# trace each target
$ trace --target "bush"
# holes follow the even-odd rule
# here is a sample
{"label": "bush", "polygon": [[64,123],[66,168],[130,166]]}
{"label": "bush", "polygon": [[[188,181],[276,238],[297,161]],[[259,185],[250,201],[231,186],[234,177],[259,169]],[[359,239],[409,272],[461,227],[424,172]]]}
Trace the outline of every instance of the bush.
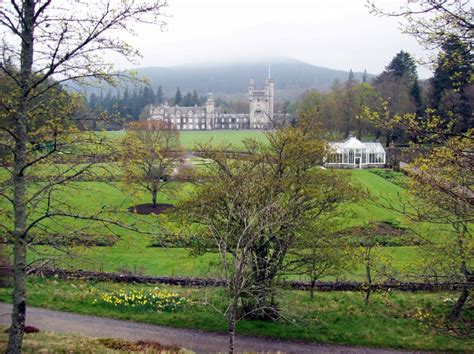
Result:
{"label": "bush", "polygon": [[[413,246],[423,245],[427,242],[421,239],[408,228],[396,221],[387,220],[385,221],[381,221],[374,224],[375,234],[374,240],[377,245],[388,247]],[[346,237],[354,243],[362,247],[363,243],[360,239],[360,236],[364,236],[365,231],[363,227],[357,226],[348,228],[339,232],[339,236]]]}
{"label": "bush", "polygon": [[65,246],[74,246],[97,247],[109,247],[115,245],[119,238],[120,237],[110,234],[103,234],[99,235],[89,234],[82,234],[66,235],[40,235],[32,237],[35,245]]}
{"label": "bush", "polygon": [[391,182],[392,183],[402,187],[406,186],[407,179],[405,175],[401,172],[397,172],[393,170],[389,169],[369,169],[370,172]]}

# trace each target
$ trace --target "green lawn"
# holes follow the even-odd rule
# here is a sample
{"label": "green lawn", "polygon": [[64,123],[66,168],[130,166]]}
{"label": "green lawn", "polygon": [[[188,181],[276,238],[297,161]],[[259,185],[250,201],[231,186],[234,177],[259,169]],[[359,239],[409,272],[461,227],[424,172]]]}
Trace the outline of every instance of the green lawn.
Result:
{"label": "green lawn", "polygon": [[[386,347],[413,350],[470,351],[474,344],[474,339],[461,339],[438,333],[431,328],[430,323],[438,323],[440,316],[449,310],[449,306],[444,300],[448,298],[454,298],[455,294],[445,293],[386,293],[374,294],[371,303],[366,307],[363,302],[363,294],[351,292],[328,292],[316,293],[315,298],[311,300],[308,292],[296,291],[280,291],[277,295],[276,299],[285,318],[277,322],[270,322],[243,320],[237,326],[238,334],[265,336],[276,338],[364,346]],[[160,286],[160,289],[175,292],[192,300],[194,304],[179,312],[171,313],[125,307],[117,308],[99,304],[92,304],[101,292],[152,288],[145,285],[129,285],[105,282],[66,281],[34,277],[29,280],[29,305],[53,309],[176,327],[194,328],[209,331],[225,332],[226,324],[221,314],[215,311],[224,309],[223,293],[222,289],[202,289]],[[10,288],[0,289],[0,301],[10,301]],[[420,320],[419,314],[427,314],[429,320]]]}
{"label": "green lawn", "polygon": [[[310,300],[307,292],[280,290],[277,299],[283,310],[287,321],[272,322],[242,321],[238,327],[239,333],[267,336],[284,339],[293,339],[325,342],[422,350],[469,350],[474,343],[470,340],[458,340],[453,337],[434,333],[428,325],[415,318],[419,312],[428,311],[436,316],[449,310],[445,298],[455,298],[456,294],[440,293],[403,293],[375,294],[369,308],[363,305],[363,294],[346,292],[334,293],[317,293],[315,300]],[[153,215],[138,217],[126,211],[129,206],[150,201],[150,197],[145,193],[118,184],[98,182],[77,182],[62,190],[57,191],[56,199],[68,201],[83,210],[93,210],[104,205],[116,211],[110,215],[126,223],[134,224],[145,230],[145,234],[113,227],[113,230],[122,237],[113,247],[74,248],[76,258],[63,257],[57,251],[57,266],[102,271],[128,271],[153,275],[176,276],[216,276],[220,273],[216,254],[209,253],[202,256],[193,256],[184,248],[156,248],[148,247],[152,239],[151,235],[160,229],[158,217]],[[109,290],[122,288],[133,289],[141,286],[106,283],[69,282],[58,280],[47,280],[35,277],[29,281],[30,305],[95,315],[140,321],[171,326],[196,328],[213,331],[225,331],[225,320],[209,306],[202,305],[205,299],[212,302],[216,307],[222,306],[222,290],[189,289],[162,287],[177,291],[195,300],[197,304],[184,312],[172,313],[138,312],[130,310],[117,311],[92,304],[96,289]],[[346,171],[360,187],[375,196],[382,196],[396,203],[399,197],[404,198],[406,190],[367,170]],[[381,207],[370,200],[365,200],[351,207],[354,215],[346,220],[346,226],[355,226],[371,221],[393,220],[403,224],[409,222],[395,212]],[[382,248],[382,252],[393,257],[395,268],[416,270],[420,250],[418,246]],[[172,189],[160,195],[159,202],[173,203],[194,188],[190,183],[171,183]],[[362,280],[364,272],[360,264],[343,276],[348,279]],[[86,222],[76,221],[72,223],[62,220],[65,229],[86,227]],[[0,289],[0,301],[9,301],[10,288]],[[420,231],[428,232],[433,238],[436,234],[425,225],[417,225]],[[52,252],[48,247],[38,246],[40,257]],[[106,232],[103,227],[95,231]],[[30,258],[37,257],[30,253]]]}
{"label": "green lawn", "polygon": [[[99,182],[79,182],[71,184],[67,189],[55,191],[57,200],[64,200],[75,205],[82,210],[95,210],[101,208],[104,204],[115,211],[110,217],[126,224],[132,224],[141,229],[145,234],[115,227],[110,228],[120,236],[120,240],[113,246],[109,247],[74,248],[76,258],[63,257],[56,251],[58,266],[100,271],[129,271],[151,275],[176,276],[219,276],[218,257],[211,253],[200,256],[191,256],[189,250],[181,248],[163,248],[149,247],[154,236],[160,230],[159,217],[153,216],[136,216],[128,212],[127,208],[134,205],[151,201],[148,193],[136,192],[130,187],[125,188],[119,183],[114,184]],[[403,222],[403,218],[395,212],[381,208],[369,201],[364,201],[359,205],[351,206],[356,216],[345,219],[345,226],[361,225],[367,221],[397,220]],[[359,182],[362,188],[368,188],[371,192],[395,198],[396,194],[405,192],[400,187],[368,171],[356,170],[346,172],[351,173],[355,181]],[[381,252],[392,257],[394,266],[398,269],[411,269],[416,270],[419,248],[411,246],[403,247],[385,247]],[[171,189],[160,195],[159,202],[166,203],[173,203],[193,188],[190,183],[171,183]],[[87,221],[73,220],[60,220],[63,230],[74,230],[89,226]],[[363,280],[364,269],[359,264],[343,277],[356,280]],[[51,249],[40,245],[36,250],[41,258],[44,253],[50,253]],[[111,233],[108,229],[94,225],[94,233]],[[38,257],[33,252],[31,258]]]}
{"label": "green lawn", "polygon": [[[242,145],[242,141],[247,138],[254,138],[260,141],[264,141],[266,140],[264,132],[257,130],[215,130],[211,131],[180,131],[180,137],[182,146],[186,149],[193,149],[196,144],[205,143],[211,140],[213,144],[217,145],[225,143],[228,144],[232,144],[238,147]],[[124,135],[125,131],[110,131],[105,134],[111,138],[117,138]]]}

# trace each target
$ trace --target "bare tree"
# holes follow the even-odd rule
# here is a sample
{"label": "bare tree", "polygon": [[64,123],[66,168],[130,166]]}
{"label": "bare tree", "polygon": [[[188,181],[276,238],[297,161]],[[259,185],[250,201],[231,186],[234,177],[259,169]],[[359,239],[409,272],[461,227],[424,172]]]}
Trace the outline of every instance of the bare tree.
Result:
{"label": "bare tree", "polygon": [[399,17],[403,19],[402,26],[403,32],[411,35],[417,39],[420,43],[428,49],[439,48],[444,42],[446,38],[453,37],[458,38],[472,47],[473,41],[472,31],[474,30],[472,2],[465,0],[423,0],[413,1],[407,0],[405,4],[398,10],[392,11],[385,10],[378,6],[374,0],[368,0],[367,3],[370,10],[373,14],[381,16]]}
{"label": "bare tree", "polygon": [[[90,165],[64,173],[55,174],[37,190],[31,190],[26,175],[46,163],[51,163],[58,154],[72,153],[67,144],[84,139],[62,122],[70,117],[71,106],[58,103],[56,112],[51,109],[49,98],[54,97],[60,85],[72,80],[78,81],[90,78],[107,80],[113,82],[113,66],[103,60],[103,55],[113,51],[133,60],[140,53],[121,39],[119,34],[124,31],[133,32],[133,23],[160,23],[160,15],[165,2],[157,0],[151,1],[115,1],[111,0],[91,1],[57,2],[49,0],[12,0],[2,4],[0,11],[0,26],[2,34],[0,70],[11,86],[11,90],[3,93],[1,101],[2,117],[0,121],[1,144],[7,155],[2,158],[4,165],[10,166],[11,177],[2,187],[0,197],[11,205],[10,214],[11,223],[2,221],[2,226],[14,245],[14,280],[12,325],[10,331],[8,346],[8,353],[21,353],[25,321],[27,297],[26,288],[28,239],[33,230],[45,225],[47,220],[70,217],[93,220],[103,220],[100,215],[81,215],[60,203],[55,197],[56,190],[76,177],[90,170]],[[91,135],[91,147],[98,141]],[[39,124],[38,117],[45,118],[44,124]],[[49,114],[60,112],[59,116]],[[89,153],[98,150],[90,148]]]}
{"label": "bare tree", "polygon": [[169,186],[170,177],[178,164],[183,159],[179,138],[179,132],[174,125],[168,122],[159,120],[150,120],[131,123],[126,127],[126,135],[123,140],[122,153],[120,157],[120,165],[128,182],[127,187],[137,186],[143,190],[151,193],[153,209],[157,207],[157,196],[160,191]]}

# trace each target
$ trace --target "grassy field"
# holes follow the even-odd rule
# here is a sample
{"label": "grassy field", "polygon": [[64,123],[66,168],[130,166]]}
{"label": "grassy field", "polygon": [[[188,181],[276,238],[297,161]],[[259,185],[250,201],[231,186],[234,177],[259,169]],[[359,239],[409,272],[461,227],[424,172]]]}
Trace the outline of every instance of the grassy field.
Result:
{"label": "grassy field", "polygon": [[[186,248],[165,248],[149,247],[154,236],[160,228],[159,217],[153,216],[135,216],[127,211],[127,207],[151,201],[149,195],[142,192],[133,192],[133,189],[125,188],[120,184],[114,184],[99,182],[76,182],[66,189],[56,191],[56,199],[66,201],[75,205],[82,211],[100,209],[104,204],[115,212],[110,216],[126,224],[133,224],[141,229],[145,234],[112,226],[112,230],[120,236],[120,240],[113,246],[106,247],[74,248],[76,258],[67,258],[56,252],[58,266],[100,271],[128,271],[153,275],[176,276],[219,276],[218,257],[211,253],[200,256],[192,256]],[[368,201],[364,201],[357,205],[350,206],[355,214],[344,220],[344,227],[360,225],[368,221],[383,221],[390,220],[402,223],[406,220],[394,212],[375,205]],[[382,193],[386,196],[395,198],[400,193],[404,193],[403,189],[368,171],[348,171],[363,189],[367,188],[374,194]],[[403,247],[385,247],[381,252],[392,257],[394,266],[399,269],[415,268],[418,250],[417,246],[405,246]],[[192,189],[191,183],[172,183],[167,192],[160,195],[159,202],[166,203],[174,203]],[[74,220],[62,220],[63,230],[76,230],[90,226],[86,221]],[[359,280],[363,279],[364,272],[361,266],[357,266],[344,277]],[[37,246],[36,251],[42,256],[52,250],[44,246]],[[107,228],[97,226],[92,230],[96,233],[111,233]],[[37,257],[32,253],[31,258]]]}
{"label": "grassy field", "polygon": [[[140,233],[116,227],[110,228],[121,237],[114,246],[105,247],[75,248],[75,258],[62,257],[61,253],[55,252],[58,266],[100,271],[127,271],[152,275],[175,276],[219,276],[218,256],[210,253],[200,256],[191,256],[189,250],[181,248],[165,248],[149,247],[153,240],[153,235],[160,229],[159,216],[135,216],[127,211],[127,207],[151,201],[149,195],[142,192],[135,192],[130,188],[125,188],[120,184],[97,182],[76,182],[66,189],[56,191],[56,199],[66,201],[85,211],[99,209],[104,205],[115,211],[111,217],[127,224],[133,224],[146,233]],[[399,214],[375,205],[368,201],[364,201],[357,205],[352,205],[351,208],[355,214],[344,220],[344,227],[360,225],[368,221],[395,221],[399,223],[407,222]],[[368,189],[375,195],[381,194],[394,199],[405,192],[402,188],[368,171],[355,170],[349,172],[362,189]],[[415,246],[382,248],[382,253],[393,258],[393,265],[398,269],[416,269],[419,249]],[[159,196],[159,203],[174,203],[192,189],[191,184],[177,182],[170,185],[170,189]],[[90,226],[86,221],[64,220],[62,226],[64,230],[76,230]],[[350,279],[362,280],[364,275],[363,266],[357,266],[344,276]],[[44,246],[37,246],[36,250],[41,258],[46,253],[51,253],[51,249]],[[96,233],[111,233],[107,228],[97,226],[92,230]],[[36,253],[32,253],[31,258],[37,257]]]}
{"label": "grassy field", "polygon": [[[311,300],[307,292],[279,290],[277,300],[286,319],[278,322],[242,321],[238,327],[238,333],[273,337],[283,339],[292,339],[358,345],[400,348],[417,350],[468,351],[474,344],[472,340],[460,340],[452,336],[436,333],[425,320],[438,321],[441,315],[447,311],[456,294],[444,293],[391,293],[375,294],[371,303],[368,307],[363,304],[363,294],[346,292],[332,293],[317,293],[315,299]],[[65,257],[45,246],[35,247],[40,255],[55,253],[58,266],[101,271],[126,271],[151,275],[178,276],[219,276],[218,257],[213,253],[197,256],[191,255],[188,249],[180,248],[163,248],[149,247],[153,235],[160,227],[158,217],[153,215],[138,217],[128,212],[127,207],[151,201],[148,195],[117,183],[89,182],[75,182],[65,189],[56,191],[56,199],[68,201],[83,210],[93,210],[105,204],[114,211],[113,216],[127,223],[139,225],[146,233],[139,233],[114,227],[113,231],[120,235],[120,239],[115,245],[108,247],[75,248],[76,258]],[[165,287],[160,288],[176,291],[192,299],[196,303],[184,312],[162,313],[124,309],[118,310],[92,304],[99,291],[126,290],[141,288],[145,286],[102,283],[71,282],[34,277],[29,280],[29,305],[75,312],[180,327],[187,327],[213,331],[224,331],[226,324],[221,315],[205,302],[209,302],[222,310],[222,289],[192,289]],[[359,187],[376,196],[381,195],[396,203],[399,197],[404,198],[406,191],[401,187],[366,170],[352,170],[344,172],[350,174]],[[364,224],[368,221],[392,221],[403,224],[409,222],[396,212],[380,207],[367,199],[351,206],[352,212],[345,222],[346,227]],[[420,251],[418,246],[382,247],[382,254],[393,257],[393,264],[397,269],[416,270]],[[175,203],[193,188],[190,183],[175,183],[170,185],[171,189],[160,195],[159,201],[163,203]],[[364,273],[362,266],[356,266],[342,278],[362,281]],[[0,289],[0,301],[10,301],[10,288]],[[86,222],[76,221],[71,225],[64,223],[65,230],[70,227],[78,229],[86,226]],[[420,230],[436,238],[436,233],[425,225],[416,225]],[[107,230],[99,227],[96,231],[101,232]],[[32,253],[29,258],[38,257]]]}
{"label": "grassy field", "polygon": [[[459,339],[434,331],[429,323],[435,323],[449,308],[447,300],[453,298],[455,294],[443,293],[375,293],[369,306],[363,304],[363,294],[350,292],[326,293],[317,293],[314,299],[310,299],[308,292],[294,291],[280,291],[276,297],[285,318],[277,322],[269,322],[244,320],[238,323],[237,333],[277,338],[354,345],[398,348],[413,350],[470,351],[474,344],[474,339]],[[30,278],[29,291],[29,304],[53,309],[176,327],[182,327],[224,332],[227,325],[222,315],[215,310],[224,310],[223,294],[221,289],[201,289],[160,286],[160,290],[176,292],[192,300],[193,304],[178,312],[157,312],[153,310],[139,310],[129,307],[116,308],[94,303],[101,293],[121,290],[125,291],[152,288],[145,285],[131,285],[97,282],[67,281],[39,278]],[[10,288],[0,289],[0,301],[9,301]]]}
{"label": "grassy field", "polygon": [[[232,144],[238,147],[242,145],[242,141],[247,138],[254,138],[260,141],[265,141],[266,139],[263,131],[256,130],[215,130],[211,131],[180,131],[180,138],[182,146],[186,149],[192,149],[197,144],[205,143],[211,141],[214,145],[225,144]],[[106,136],[113,139],[118,138],[124,135],[125,131],[110,131],[106,132]]]}

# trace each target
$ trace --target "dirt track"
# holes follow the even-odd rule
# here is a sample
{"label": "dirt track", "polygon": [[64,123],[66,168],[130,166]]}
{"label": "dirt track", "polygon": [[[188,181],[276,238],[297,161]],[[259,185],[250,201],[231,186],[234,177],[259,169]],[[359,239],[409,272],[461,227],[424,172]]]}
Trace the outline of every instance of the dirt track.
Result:
{"label": "dirt track", "polygon": [[[172,328],[119,320],[89,316],[30,307],[27,311],[27,324],[37,327],[41,330],[62,333],[70,333],[99,338],[119,338],[129,340],[151,339],[156,340],[164,344],[176,344],[199,353],[226,352],[227,348],[227,336],[223,334],[212,333],[193,330]],[[236,336],[236,351],[241,352],[262,352],[269,353],[274,352],[297,353],[404,353],[400,351],[382,349],[353,347],[277,340],[246,336]],[[0,303],[0,324],[8,325],[10,321],[11,304]]]}

